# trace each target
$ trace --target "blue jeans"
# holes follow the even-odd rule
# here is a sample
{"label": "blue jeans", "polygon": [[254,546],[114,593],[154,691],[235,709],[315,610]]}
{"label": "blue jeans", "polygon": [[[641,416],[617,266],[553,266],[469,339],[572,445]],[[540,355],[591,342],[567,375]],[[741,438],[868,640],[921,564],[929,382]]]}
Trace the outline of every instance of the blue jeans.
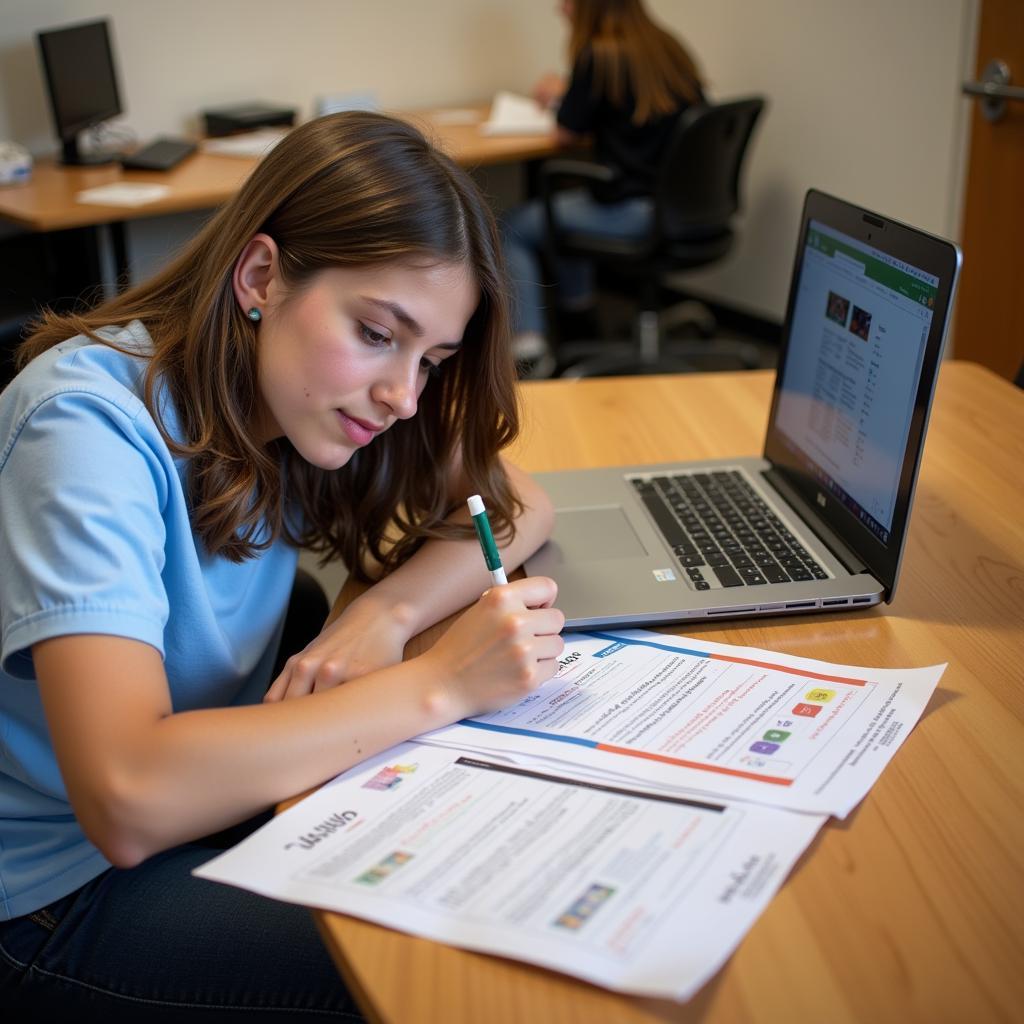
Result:
{"label": "blue jeans", "polygon": [[216,855],[217,849],[195,843],[164,851],[131,870],[110,869],[80,889],[37,912],[0,923],[0,1004],[5,1022],[145,1022],[149,1024],[184,1021],[363,1021],[331,960],[306,909],[277,902],[232,887],[192,877],[190,870]]}
{"label": "blue jeans", "polygon": [[[547,334],[541,254],[545,243],[547,225],[542,200],[536,199],[512,208],[502,216],[503,244],[513,286],[513,323],[515,332],[533,331]],[[553,203],[556,222],[570,230],[620,239],[640,239],[650,230],[654,204],[650,198],[640,197],[607,204],[597,203],[584,188],[556,193]],[[556,268],[558,299],[563,306],[580,308],[593,298],[593,265],[587,260],[561,260]]]}

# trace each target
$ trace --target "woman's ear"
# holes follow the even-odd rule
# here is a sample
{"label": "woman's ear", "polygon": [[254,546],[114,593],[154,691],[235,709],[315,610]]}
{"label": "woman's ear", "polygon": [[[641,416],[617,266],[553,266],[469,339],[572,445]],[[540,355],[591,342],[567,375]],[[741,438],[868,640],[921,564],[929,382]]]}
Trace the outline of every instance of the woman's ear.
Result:
{"label": "woman's ear", "polygon": [[261,233],[256,235],[247,243],[234,268],[232,283],[236,299],[244,313],[249,315],[251,310],[257,309],[262,315],[270,298],[272,284],[278,275],[278,248],[275,241],[267,234]]}

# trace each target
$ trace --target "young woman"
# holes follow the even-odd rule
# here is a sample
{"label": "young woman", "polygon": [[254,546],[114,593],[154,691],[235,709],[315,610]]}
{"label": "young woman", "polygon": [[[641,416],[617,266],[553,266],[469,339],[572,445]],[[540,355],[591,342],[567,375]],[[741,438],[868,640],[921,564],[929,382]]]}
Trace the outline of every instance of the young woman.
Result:
{"label": "young woman", "polygon": [[[569,63],[572,69],[568,84],[558,75],[546,75],[535,88],[535,99],[546,105],[557,106],[557,136],[563,144],[576,144],[591,136],[595,158],[616,171],[616,181],[599,189],[570,189],[555,196],[555,216],[568,229],[599,236],[628,239],[642,236],[649,229],[652,212],[651,196],[660,159],[678,116],[687,106],[704,101],[701,84],[694,62],[681,43],[651,20],[640,0],[562,0],[560,10],[570,24]],[[534,200],[508,211],[503,222],[505,249],[516,296],[514,349],[517,359],[528,362],[534,375],[543,375],[553,368],[542,288],[541,255],[545,244],[546,222],[541,200]],[[569,314],[589,311],[594,303],[592,266],[584,260],[565,260],[556,268],[557,302]]]}
{"label": "young woman", "polygon": [[[484,494],[509,566],[519,565],[548,535],[553,512],[528,477],[498,457],[518,429],[503,268],[494,221],[470,179],[408,125],[377,115],[349,112],[312,121],[283,140],[185,252],[157,277],[81,316],[47,316],[19,353],[22,370],[0,399],[0,1005],[30,1008],[32,1020],[177,1020],[217,1012],[216,1019],[359,1017],[305,912],[191,878],[190,870],[211,856],[211,834],[242,822],[402,739],[518,699],[556,672],[562,622],[552,581],[535,577],[483,592],[489,579],[463,504],[470,493]],[[336,558],[375,584],[270,680],[299,546]],[[411,635],[473,603],[429,653],[403,663],[403,647]]]}

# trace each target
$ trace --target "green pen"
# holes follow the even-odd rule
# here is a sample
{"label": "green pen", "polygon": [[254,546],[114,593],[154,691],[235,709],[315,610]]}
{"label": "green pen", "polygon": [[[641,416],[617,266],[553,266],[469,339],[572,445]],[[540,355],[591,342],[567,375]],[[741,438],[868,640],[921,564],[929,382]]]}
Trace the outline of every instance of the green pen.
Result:
{"label": "green pen", "polygon": [[472,495],[467,500],[467,504],[481,547],[486,565],[490,573],[492,582],[497,585],[502,585],[508,582],[493,535],[486,510],[480,495]]}

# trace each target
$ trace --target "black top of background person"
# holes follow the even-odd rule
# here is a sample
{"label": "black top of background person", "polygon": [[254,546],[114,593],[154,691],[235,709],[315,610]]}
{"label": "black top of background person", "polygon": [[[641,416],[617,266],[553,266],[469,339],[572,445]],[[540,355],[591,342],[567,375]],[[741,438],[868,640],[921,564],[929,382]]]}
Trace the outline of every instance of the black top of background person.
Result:
{"label": "black top of background person", "polygon": [[619,172],[619,177],[610,185],[590,185],[594,198],[601,202],[615,202],[626,198],[653,194],[660,160],[678,117],[690,104],[681,98],[678,107],[672,114],[654,116],[643,124],[634,123],[635,97],[631,86],[627,81],[623,103],[614,105],[607,96],[596,94],[594,88],[594,64],[589,47],[580,56],[573,68],[568,86],[559,106],[557,120],[560,126],[576,134],[593,136],[595,158]]}

